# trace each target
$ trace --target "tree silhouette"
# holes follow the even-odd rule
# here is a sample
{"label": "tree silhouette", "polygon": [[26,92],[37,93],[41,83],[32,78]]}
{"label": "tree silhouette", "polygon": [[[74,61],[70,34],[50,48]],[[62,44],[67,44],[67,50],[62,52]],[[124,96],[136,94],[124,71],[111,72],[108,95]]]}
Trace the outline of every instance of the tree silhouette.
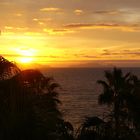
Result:
{"label": "tree silhouette", "polygon": [[[54,82],[52,78],[46,77],[38,70],[26,70],[22,71],[18,69],[16,65],[3,58],[0,61],[1,70],[0,77],[1,77],[0,84],[0,97],[1,95],[0,102],[0,138],[3,140],[7,140],[11,139],[18,140],[32,140],[30,139],[39,140],[44,140],[49,139],[53,140],[59,139],[63,139],[66,137],[73,140],[72,134],[73,130],[71,125],[63,120],[61,112],[59,110],[58,105],[60,102],[58,98],[58,89],[59,85]],[[60,134],[60,129],[63,130]]]}
{"label": "tree silhouette", "polygon": [[140,119],[139,121],[140,113],[140,79],[138,79],[138,77],[134,75],[133,74],[130,78],[129,82],[131,87],[129,96],[127,96],[127,102],[129,110],[129,117],[130,115],[129,119],[131,119],[132,125],[133,125],[136,132],[137,133],[140,135]]}
{"label": "tree silhouette", "polygon": [[86,117],[85,121],[83,123],[80,127],[77,133],[77,136],[76,136],[78,140],[88,140],[86,139],[91,140],[102,139],[103,133],[102,129],[101,129],[103,126],[105,122],[101,119],[99,117],[95,117],[95,116],[93,117]]}
{"label": "tree silhouette", "polygon": [[[22,71],[17,67],[14,63],[10,62],[1,56],[0,59],[0,140],[7,140],[11,139],[18,140],[72,140],[74,139],[74,130],[72,125],[64,120],[58,105],[61,103],[58,97],[59,93],[59,84],[54,82],[53,78],[47,77],[43,75],[40,71],[31,69]],[[106,115],[106,119],[101,119],[98,117],[87,117],[83,123],[78,130],[75,139],[80,140],[106,140],[104,139],[113,140],[139,140],[140,138],[140,79],[136,76],[129,73],[123,74],[121,69],[114,68],[113,71],[105,71],[105,81],[101,80],[97,82],[103,86],[103,90],[98,99],[99,103],[104,105],[108,105],[110,112]]]}
{"label": "tree silhouette", "polygon": [[[137,101],[137,105],[132,103],[136,99],[136,95],[134,94],[135,90],[138,86],[134,81],[134,77],[132,78],[130,77],[132,77],[130,73],[123,75],[122,71],[120,69],[114,68],[114,70],[112,71],[105,71],[105,75],[106,81],[100,80],[97,82],[103,86],[103,91],[101,95],[100,93],[99,99],[99,103],[101,104],[105,104],[109,106],[111,110],[110,114],[108,116],[108,120],[111,124],[112,134],[117,139],[125,138],[134,135],[133,130],[134,132],[134,116],[134,112],[138,112],[133,110],[137,110],[140,105]],[[139,114],[135,115],[138,116],[138,115]],[[138,90],[137,93],[138,95]]]}
{"label": "tree silhouette", "polygon": [[0,81],[6,79],[8,79],[20,72],[20,70],[14,63],[10,62],[4,58],[5,57],[0,56]]}

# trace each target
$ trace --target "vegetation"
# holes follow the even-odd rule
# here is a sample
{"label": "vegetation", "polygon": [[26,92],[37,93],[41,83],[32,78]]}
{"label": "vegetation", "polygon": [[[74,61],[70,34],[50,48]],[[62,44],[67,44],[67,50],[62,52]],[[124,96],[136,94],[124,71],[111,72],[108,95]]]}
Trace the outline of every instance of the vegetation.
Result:
{"label": "vegetation", "polygon": [[64,120],[62,115],[57,105],[61,103],[58,98],[58,91],[59,85],[55,83],[53,79],[49,77],[45,77],[40,71],[36,70],[26,70],[22,71],[14,64],[2,57],[0,57],[0,140],[7,140],[11,139],[18,140],[80,140],[139,140],[140,138],[140,79],[134,75],[128,73],[124,75],[121,70],[116,68],[112,71],[105,71],[105,75],[106,81],[100,80],[97,82],[103,87],[103,91],[99,96],[99,104],[107,106],[110,110],[104,118],[100,118],[95,116],[86,118],[79,128],[75,133],[72,125]]}
{"label": "vegetation", "polygon": [[18,140],[44,140],[49,139],[54,140],[59,139],[63,140],[64,139],[72,139],[73,128],[69,123],[64,121],[61,113],[58,108],[58,104],[61,102],[58,99],[58,91],[59,85],[56,83],[54,83],[52,78],[46,77],[40,72],[37,70],[26,70],[22,71],[17,68],[17,66],[2,57],[0,59],[0,66],[1,70],[0,77],[0,97],[1,95],[0,102],[0,140],[7,140],[11,139]]}
{"label": "vegetation", "polygon": [[103,89],[102,93],[99,96],[99,104],[108,106],[110,110],[108,114],[105,117],[105,119],[102,119],[95,117],[90,118],[86,119],[78,137],[80,137],[80,140],[87,140],[85,139],[92,140],[90,139],[104,140],[108,139],[109,140],[139,140],[140,138],[140,123],[139,119],[140,115],[140,80],[135,76],[129,73],[123,75],[122,71],[120,69],[114,68],[114,70],[112,71],[105,71],[105,75],[106,81],[99,80],[98,83],[102,85]]}

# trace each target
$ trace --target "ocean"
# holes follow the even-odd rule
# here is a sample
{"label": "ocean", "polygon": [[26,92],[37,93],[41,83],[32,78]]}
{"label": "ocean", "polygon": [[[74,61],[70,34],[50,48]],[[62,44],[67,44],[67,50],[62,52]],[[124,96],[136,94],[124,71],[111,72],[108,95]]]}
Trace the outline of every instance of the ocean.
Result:
{"label": "ocean", "polygon": [[[66,120],[70,122],[76,127],[77,127],[82,123],[85,118],[85,117],[92,116],[98,116],[103,117],[103,112],[107,112],[107,107],[99,105],[98,102],[98,97],[101,92],[102,92],[102,86],[97,84],[97,80],[105,80],[104,77],[104,71],[107,70],[112,70],[109,68],[49,68],[41,71],[45,74],[45,76],[53,77],[55,81],[61,85],[61,90],[59,96],[59,98],[62,103],[60,107],[65,119]],[[130,72],[140,77],[140,68],[124,68],[122,69],[123,73]]]}

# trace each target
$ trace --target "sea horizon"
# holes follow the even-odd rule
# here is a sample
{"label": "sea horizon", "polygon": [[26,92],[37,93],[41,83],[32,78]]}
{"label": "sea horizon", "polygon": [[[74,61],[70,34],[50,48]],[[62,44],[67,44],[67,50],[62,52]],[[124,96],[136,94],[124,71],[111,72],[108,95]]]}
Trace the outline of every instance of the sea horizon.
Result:
{"label": "sea horizon", "polygon": [[[60,107],[66,120],[71,122],[75,127],[78,127],[84,119],[88,116],[98,116],[102,117],[103,112],[103,110],[104,112],[106,107],[98,105],[98,97],[100,93],[101,95],[102,88],[97,84],[97,80],[104,80],[104,71],[109,70],[113,71],[113,68],[109,68],[105,67],[106,68],[50,68],[41,70],[45,76],[50,77],[52,77],[61,87],[60,93],[59,96],[61,102],[62,100],[62,105],[60,105]],[[137,68],[128,67],[130,68],[121,68],[123,73],[124,74],[129,72],[140,77],[140,67],[135,67]],[[71,117],[71,113],[72,115],[73,113],[72,118]]]}

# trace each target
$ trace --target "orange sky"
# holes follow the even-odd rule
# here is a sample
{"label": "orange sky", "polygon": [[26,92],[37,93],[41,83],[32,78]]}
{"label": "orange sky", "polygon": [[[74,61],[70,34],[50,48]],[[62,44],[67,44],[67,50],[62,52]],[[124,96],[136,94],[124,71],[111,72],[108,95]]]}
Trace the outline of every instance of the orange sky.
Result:
{"label": "orange sky", "polygon": [[59,67],[72,66],[79,67],[86,66],[84,67],[101,66],[140,66],[140,1],[138,0],[76,0],[60,0],[62,1],[54,0],[1,0],[0,3],[1,10],[0,15],[1,20],[0,25],[1,32],[0,41],[0,54],[13,61],[15,61],[18,63],[29,63],[41,65],[45,65],[55,67]]}

